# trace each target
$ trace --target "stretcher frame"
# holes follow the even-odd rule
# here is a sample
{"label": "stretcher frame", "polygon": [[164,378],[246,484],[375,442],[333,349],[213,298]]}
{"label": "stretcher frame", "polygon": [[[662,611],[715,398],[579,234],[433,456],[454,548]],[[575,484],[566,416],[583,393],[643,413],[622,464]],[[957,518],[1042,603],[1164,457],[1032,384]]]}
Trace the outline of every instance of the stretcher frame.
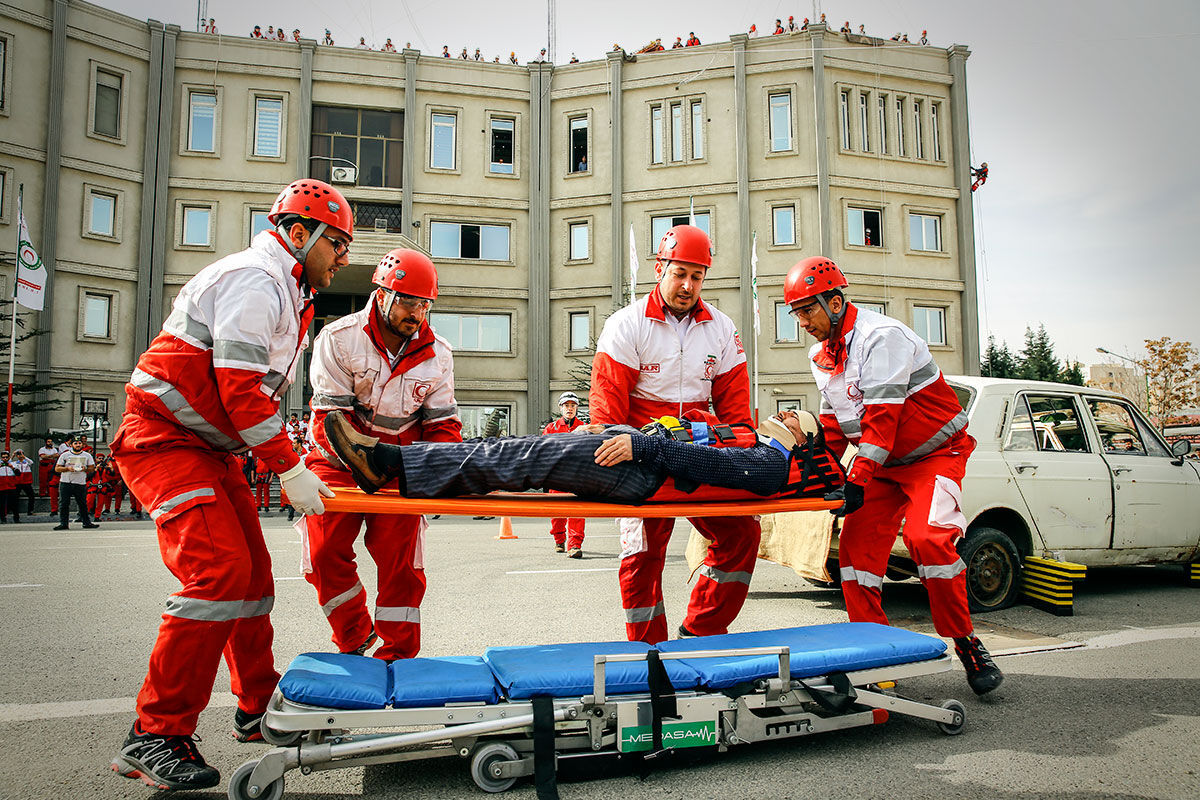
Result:
{"label": "stretcher frame", "polygon": [[[487,792],[504,792],[520,778],[535,775],[534,702],[527,700],[453,704],[437,707],[346,710],[315,707],[288,701],[277,688],[264,715],[264,735],[274,747],[259,758],[245,762],[231,777],[228,793],[230,800],[278,800],[283,796],[285,772],[298,769],[301,773],[452,756],[470,760],[471,775],[477,786]],[[791,678],[788,646],[669,652],[650,651],[662,660],[775,655],[779,664],[777,675],[755,680],[747,693],[697,690],[673,691],[679,724],[705,723],[713,735],[696,746],[715,746],[720,753],[735,745],[797,737],[886,722],[891,713],[933,721],[944,734],[957,735],[965,728],[965,709],[958,700],[947,700],[940,707],[903,698],[890,689],[896,681],[950,670],[953,663],[946,652],[934,658],[798,680]],[[649,759],[678,748],[668,747],[647,753],[627,745],[621,736],[627,721],[640,725],[652,718],[654,698],[647,692],[613,695],[605,692],[605,671],[609,663],[645,660],[649,654],[595,655],[593,692],[576,698],[553,699],[553,769],[562,761],[598,755],[639,754]],[[829,698],[845,692],[844,674],[849,684],[849,703],[840,711],[829,710]],[[413,727],[425,729],[398,733],[375,730]]]}

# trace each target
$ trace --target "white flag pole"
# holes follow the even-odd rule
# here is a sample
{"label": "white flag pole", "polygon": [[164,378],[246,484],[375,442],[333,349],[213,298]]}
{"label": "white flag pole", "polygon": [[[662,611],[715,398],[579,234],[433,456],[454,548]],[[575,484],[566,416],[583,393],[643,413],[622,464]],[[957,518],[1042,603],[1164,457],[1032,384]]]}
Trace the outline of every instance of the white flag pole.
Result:
{"label": "white flag pole", "polygon": [[760,323],[759,304],[757,288],[757,250],[756,231],[752,235],[751,278],[753,305],[754,354],[753,377],[754,415],[756,425],[759,420],[759,354],[758,341],[760,333]]}
{"label": "white flag pole", "polygon": [[638,268],[638,258],[633,224],[631,221],[629,232],[629,251],[630,297],[630,304],[636,303],[636,288]]}
{"label": "white flag pole", "polygon": [[[10,449],[11,441],[11,426],[13,387],[15,359],[15,333],[17,309],[16,293],[20,267],[20,251],[21,225],[19,221],[17,228],[18,247],[16,251],[17,257],[14,265],[15,269],[14,278],[14,292],[12,306],[12,315],[10,337],[10,356],[8,374],[6,409],[5,436],[5,450]],[[23,184],[20,184],[18,190],[18,220],[23,220]]]}

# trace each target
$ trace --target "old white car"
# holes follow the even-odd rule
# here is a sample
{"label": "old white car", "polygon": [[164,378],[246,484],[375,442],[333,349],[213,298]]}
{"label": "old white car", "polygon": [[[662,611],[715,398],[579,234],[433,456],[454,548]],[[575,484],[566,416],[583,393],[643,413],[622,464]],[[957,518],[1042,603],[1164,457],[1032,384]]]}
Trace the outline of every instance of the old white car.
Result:
{"label": "old white car", "polygon": [[[1177,442],[1174,451],[1132,403],[1111,391],[1054,383],[959,376],[946,376],[969,417],[969,431],[979,442],[969,461],[963,486],[963,511],[970,525],[958,548],[967,567],[967,583],[972,611],[1002,609],[1016,600],[1023,557],[1037,555],[1084,564],[1089,567],[1158,563],[1188,563],[1200,557],[1200,470],[1195,460],[1182,458],[1191,450],[1188,441]],[[889,577],[897,578],[916,575],[915,566],[899,538],[889,566]]]}

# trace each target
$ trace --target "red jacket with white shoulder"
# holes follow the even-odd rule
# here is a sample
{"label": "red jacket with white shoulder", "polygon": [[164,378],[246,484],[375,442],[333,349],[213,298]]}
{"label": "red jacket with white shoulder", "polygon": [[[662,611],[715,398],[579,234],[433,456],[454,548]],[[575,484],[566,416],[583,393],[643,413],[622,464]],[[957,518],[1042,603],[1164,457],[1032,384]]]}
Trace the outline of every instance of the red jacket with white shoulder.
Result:
{"label": "red jacket with white shoulder", "polygon": [[303,270],[275,231],[259,232],[248,249],[225,257],[202,269],[182,288],[159,335],[142,355],[126,388],[128,413],[154,415],[172,421],[195,438],[197,446],[236,452],[249,448],[275,472],[284,472],[298,463],[279,414],[279,399],[290,387],[313,313],[311,289],[302,284]]}
{"label": "red jacket with white shoulder", "polygon": [[546,425],[542,431],[543,435],[548,435],[562,433],[569,433],[584,424],[576,417],[568,422],[564,417],[559,417]]}
{"label": "red jacket with white shoulder", "polygon": [[829,446],[840,456],[849,442],[858,446],[858,452],[847,476],[849,481],[865,486],[879,467],[910,464],[946,446],[955,435],[966,430],[967,417],[952,389],[945,381],[924,340],[896,319],[848,304],[841,337],[816,344],[810,351],[813,374],[822,396],[820,419]]}
{"label": "red jacket with white shoulder", "polygon": [[731,423],[750,423],[749,383],[745,353],[735,326],[729,317],[699,299],[691,315],[689,326],[681,338],[674,325],[668,318],[657,285],[651,293],[609,317],[600,335],[592,369],[589,410],[592,423],[642,425],[664,415],[680,417],[688,410],[709,410],[710,397],[716,417]]}

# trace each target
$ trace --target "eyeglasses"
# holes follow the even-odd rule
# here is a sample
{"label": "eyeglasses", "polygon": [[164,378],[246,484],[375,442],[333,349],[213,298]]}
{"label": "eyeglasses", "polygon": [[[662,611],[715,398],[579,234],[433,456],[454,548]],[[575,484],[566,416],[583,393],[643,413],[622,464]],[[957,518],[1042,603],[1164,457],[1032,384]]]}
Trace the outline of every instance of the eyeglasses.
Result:
{"label": "eyeglasses", "polygon": [[331,246],[336,257],[340,257],[345,255],[348,253],[350,246],[350,242],[348,241],[337,239],[327,235],[322,234],[321,238],[325,239],[330,242]]}
{"label": "eyeglasses", "polygon": [[798,319],[811,319],[812,317],[820,307],[820,302],[813,302],[803,306],[790,308],[789,314]]}
{"label": "eyeglasses", "polygon": [[411,310],[428,310],[432,304],[431,300],[403,294],[393,293],[396,302]]}

